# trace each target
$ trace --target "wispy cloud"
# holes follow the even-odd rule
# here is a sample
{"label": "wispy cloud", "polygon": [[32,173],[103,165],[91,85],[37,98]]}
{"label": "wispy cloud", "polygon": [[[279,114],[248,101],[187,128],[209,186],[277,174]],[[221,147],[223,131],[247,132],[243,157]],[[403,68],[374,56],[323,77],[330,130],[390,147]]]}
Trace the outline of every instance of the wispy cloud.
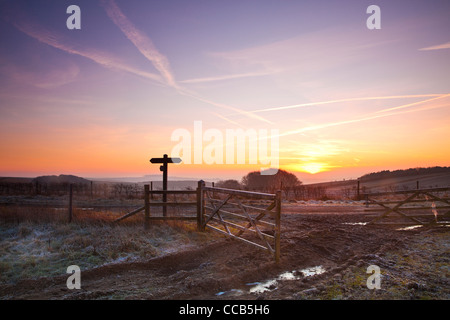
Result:
{"label": "wispy cloud", "polygon": [[296,74],[298,79],[308,80],[315,79],[323,73],[338,67],[355,63],[371,52],[374,46],[386,45],[386,42],[380,43],[371,41],[366,38],[361,38],[357,37],[358,32],[351,29],[340,27],[334,27],[311,32],[305,32],[300,35],[289,38],[231,51],[215,52],[208,53],[210,56],[220,60],[222,64],[227,63],[229,67],[239,70],[241,73],[258,71],[272,73],[276,72],[285,75]]}
{"label": "wispy cloud", "polygon": [[422,48],[418,50],[422,51],[428,51],[435,50],[450,49],[450,42],[446,42],[448,43],[445,43],[433,46]]}
{"label": "wispy cloud", "polygon": [[22,12],[21,15],[14,19],[11,19],[12,24],[19,30],[31,37],[43,43],[72,54],[78,55],[89,59],[106,68],[128,72],[139,76],[145,78],[159,82],[163,82],[159,75],[144,71],[129,65],[117,57],[108,53],[96,49],[86,48],[82,48],[73,43],[73,41],[69,41],[62,35],[54,31],[49,30],[37,23],[33,21],[31,17],[24,17]]}
{"label": "wispy cloud", "polygon": [[0,67],[0,72],[4,73],[10,78],[20,83],[30,85],[39,88],[47,89],[48,88],[54,88],[74,81],[77,77],[80,71],[79,67],[75,64],[69,61],[63,66],[47,68],[39,72],[34,72],[21,66],[11,64]]}

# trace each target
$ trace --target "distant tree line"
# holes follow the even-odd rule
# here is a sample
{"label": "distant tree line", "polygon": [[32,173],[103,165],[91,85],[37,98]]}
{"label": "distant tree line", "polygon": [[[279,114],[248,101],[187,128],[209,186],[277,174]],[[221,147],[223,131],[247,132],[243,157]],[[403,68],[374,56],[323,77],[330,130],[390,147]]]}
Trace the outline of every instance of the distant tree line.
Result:
{"label": "distant tree line", "polygon": [[284,193],[283,196],[285,198],[292,196],[291,194],[296,192],[302,183],[295,175],[284,170],[279,169],[276,174],[270,175],[264,175],[259,171],[250,172],[242,178],[242,182],[243,189],[253,191],[257,191],[270,193],[274,193],[278,190],[280,190]]}
{"label": "distant tree line", "polygon": [[434,166],[436,167],[418,168],[412,168],[401,170],[393,170],[395,171],[385,170],[381,171],[367,174],[360,177],[360,180],[363,181],[378,179],[395,178],[407,176],[422,175],[428,174],[443,173],[450,173],[450,167],[446,167]]}
{"label": "distant tree line", "polygon": [[139,198],[143,198],[143,186],[138,184],[130,183],[104,183],[100,182],[78,183],[70,183],[66,182],[62,183],[56,183],[52,182],[44,183],[37,181],[27,183],[19,182],[0,182],[0,195],[5,196],[22,195],[37,196],[35,195],[48,196],[61,196],[68,195],[70,186],[72,184],[74,194],[79,196],[107,198],[125,198],[130,199]]}
{"label": "distant tree line", "polygon": [[220,181],[215,184],[216,187],[232,189],[239,189],[258,192],[274,193],[278,190],[281,190],[283,198],[289,199],[319,198],[324,196],[324,188],[318,187],[310,187],[304,186],[300,180],[292,173],[279,169],[276,174],[270,175],[264,175],[259,171],[253,171],[244,176],[240,182],[236,180],[228,180]]}
{"label": "distant tree line", "polygon": [[[0,181],[0,195],[22,195],[63,196],[68,194],[70,184],[73,185],[74,194],[88,197],[134,199],[143,198],[143,184],[131,183],[113,183],[95,182],[80,178],[60,175],[59,177],[53,176],[48,176],[35,179],[31,182]],[[261,192],[272,193],[281,190],[284,199],[306,200],[315,199],[319,200],[336,199],[356,199],[356,187],[344,187],[339,190],[329,191],[325,185],[305,185],[293,174],[281,169],[275,174],[271,175],[263,175],[258,171],[251,172],[244,176],[240,181],[231,179],[216,182],[215,187],[231,189],[238,189]],[[361,182],[375,179],[390,178],[439,173],[450,173],[450,167],[430,167],[428,168],[414,168],[403,170],[396,170],[392,171],[386,170],[365,175],[360,178]],[[72,182],[57,182],[68,178]],[[361,192],[365,192],[363,186]]]}
{"label": "distant tree line", "polygon": [[239,189],[260,192],[274,193],[278,190],[281,190],[283,199],[290,200],[318,200],[341,199],[356,199],[356,187],[350,188],[344,188],[337,192],[330,193],[324,185],[305,185],[293,174],[281,169],[274,175],[263,175],[258,171],[251,172],[244,176],[241,181],[231,179],[220,181],[215,184],[215,187],[234,189]]}

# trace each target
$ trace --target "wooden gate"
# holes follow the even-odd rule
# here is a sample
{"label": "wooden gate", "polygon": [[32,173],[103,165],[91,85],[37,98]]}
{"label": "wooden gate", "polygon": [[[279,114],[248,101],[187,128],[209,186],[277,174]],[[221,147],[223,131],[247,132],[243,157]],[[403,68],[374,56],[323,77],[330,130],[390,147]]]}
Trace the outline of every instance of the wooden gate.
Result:
{"label": "wooden gate", "polygon": [[267,251],[273,256],[277,263],[280,259],[280,228],[281,206],[281,191],[277,191],[276,194],[261,193],[229,189],[209,187],[205,187],[203,183],[200,187],[200,202],[199,207],[201,211],[201,222],[202,229],[207,228],[233,238]]}
{"label": "wooden gate", "polygon": [[448,224],[450,215],[450,200],[448,197],[449,188],[433,188],[429,189],[410,190],[391,192],[367,193],[362,195],[365,199],[367,208],[372,204],[377,205],[382,208],[367,209],[365,211],[382,213],[375,216],[368,224],[373,224],[378,223],[382,220],[386,221],[390,218],[393,218],[392,214],[396,214],[397,219],[394,221],[391,219],[387,224],[399,224],[403,225],[408,224],[418,225],[435,224]]}
{"label": "wooden gate", "polygon": [[[152,220],[197,220],[198,231],[203,231],[207,228],[267,251],[273,256],[277,263],[280,259],[280,229],[281,207],[281,191],[271,194],[211,187],[206,187],[204,181],[199,181],[197,189],[190,191],[186,190],[150,191],[149,186],[145,184],[144,199],[144,206],[130,212],[115,220],[117,222],[143,211],[145,212],[144,224],[147,229]],[[151,206],[196,206],[196,214],[177,216],[159,216],[151,215]],[[150,194],[182,194],[195,195],[196,201],[174,202],[151,202]]]}

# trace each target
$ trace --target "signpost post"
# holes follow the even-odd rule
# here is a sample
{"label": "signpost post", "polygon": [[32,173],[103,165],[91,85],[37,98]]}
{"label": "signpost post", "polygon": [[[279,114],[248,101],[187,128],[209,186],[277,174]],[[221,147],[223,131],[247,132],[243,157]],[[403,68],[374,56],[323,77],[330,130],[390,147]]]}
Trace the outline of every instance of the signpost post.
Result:
{"label": "signpost post", "polygon": [[[168,164],[171,163],[179,163],[182,161],[181,158],[169,158],[167,154],[164,154],[163,158],[151,158],[150,161],[153,164],[161,163],[160,169],[163,173],[163,191],[167,191],[167,186],[168,168]],[[167,206],[163,206],[163,216],[167,216]],[[163,192],[163,202],[166,203],[167,201],[167,194]]]}

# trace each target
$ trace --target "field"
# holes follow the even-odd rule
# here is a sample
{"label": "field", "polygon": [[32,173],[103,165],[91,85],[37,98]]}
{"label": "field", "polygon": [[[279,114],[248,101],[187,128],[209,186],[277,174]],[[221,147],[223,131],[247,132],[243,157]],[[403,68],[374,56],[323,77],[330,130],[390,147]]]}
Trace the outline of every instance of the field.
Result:
{"label": "field", "polygon": [[[0,228],[0,299],[322,299],[450,299],[449,275],[450,241],[447,226],[426,226],[407,230],[391,225],[363,225],[369,219],[362,202],[352,201],[308,201],[296,203],[284,202],[282,214],[281,261],[277,265],[266,252],[236,240],[228,239],[211,231],[197,232],[194,223],[154,223],[149,230],[144,230],[141,216],[115,225],[101,213],[80,210],[75,213],[76,220],[70,224],[64,221],[38,221],[22,216],[22,220],[3,222]],[[73,263],[81,267],[81,289],[68,290],[66,268]],[[370,290],[366,284],[369,275],[366,269],[371,265],[379,266],[381,273],[381,288]],[[25,210],[42,210],[37,213],[44,216],[45,209],[28,208]],[[5,210],[2,217],[9,216]]]}

